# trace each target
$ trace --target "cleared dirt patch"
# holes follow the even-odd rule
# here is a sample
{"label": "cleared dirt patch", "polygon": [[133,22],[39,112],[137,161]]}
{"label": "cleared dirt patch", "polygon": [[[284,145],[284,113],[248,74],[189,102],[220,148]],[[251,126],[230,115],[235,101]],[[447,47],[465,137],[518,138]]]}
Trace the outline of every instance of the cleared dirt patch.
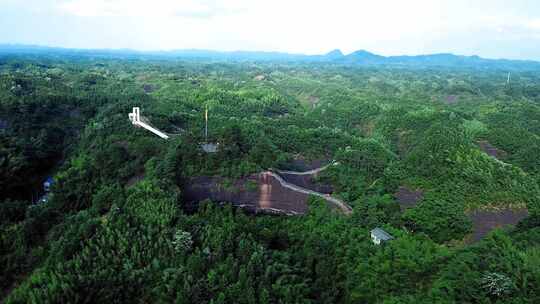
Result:
{"label": "cleared dirt patch", "polygon": [[402,210],[410,208],[415,207],[418,203],[423,197],[423,191],[419,189],[413,190],[410,189],[404,186],[400,186],[394,196],[399,204]]}
{"label": "cleared dirt patch", "polygon": [[458,102],[459,100],[458,96],[456,95],[448,95],[445,99],[445,103],[448,104],[454,104]]}
{"label": "cleared dirt patch", "polygon": [[506,152],[495,147],[487,141],[478,141],[477,143],[480,149],[486,153],[487,154],[498,159],[504,158],[507,154]]}
{"label": "cleared dirt patch", "polygon": [[155,89],[153,85],[149,84],[144,84],[143,87],[144,92],[147,93],[153,93],[151,92],[155,91]]}
{"label": "cleared dirt patch", "polygon": [[194,178],[188,182],[184,189],[184,199],[187,205],[194,206],[199,202],[208,199],[217,202],[228,202],[234,205],[256,213],[260,212],[292,215],[305,213],[308,209],[307,203],[308,195],[291,190],[284,187],[271,175],[263,174],[255,174],[248,177],[237,180],[226,186],[226,180],[219,177],[210,177],[204,176]]}
{"label": "cleared dirt patch", "polygon": [[528,216],[528,211],[525,209],[517,210],[509,209],[505,209],[500,211],[478,210],[470,214],[469,217],[473,223],[473,233],[467,241],[467,243],[473,243],[479,241],[491,231],[495,229],[509,225],[515,225],[521,220]]}

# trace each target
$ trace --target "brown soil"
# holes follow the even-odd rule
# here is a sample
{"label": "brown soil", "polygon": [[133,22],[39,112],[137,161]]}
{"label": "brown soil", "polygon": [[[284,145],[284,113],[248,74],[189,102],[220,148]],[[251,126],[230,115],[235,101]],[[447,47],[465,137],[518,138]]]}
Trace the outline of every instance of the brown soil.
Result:
{"label": "brown soil", "polygon": [[144,92],[146,93],[150,93],[154,91],[155,89],[153,85],[149,84],[144,84],[143,87]]}
{"label": "brown soil", "polygon": [[299,175],[283,173],[278,174],[287,182],[298,186],[304,188],[325,194],[329,194],[333,193],[333,187],[330,185],[322,184],[315,182],[316,174],[310,175]]}
{"label": "brown soil", "polygon": [[[192,206],[206,199],[217,202],[228,202],[252,212],[264,212],[282,214],[302,214],[308,211],[307,203],[308,195],[291,190],[284,187],[272,176],[265,174],[255,174],[248,177],[237,180],[228,188],[222,187],[224,179],[219,177],[209,177],[205,176],[193,178],[186,186],[183,193],[185,201],[188,206]],[[250,190],[247,185],[248,181],[253,181],[256,185],[255,189]]]}
{"label": "brown soil", "polygon": [[458,100],[459,100],[457,95],[448,95],[445,99],[445,103],[448,104],[454,104],[458,102]]}
{"label": "brown soil", "polygon": [[487,141],[478,141],[477,143],[480,149],[486,153],[487,154],[498,159],[504,158],[507,154],[506,152],[497,148],[492,145]]}
{"label": "brown soil", "polygon": [[399,204],[402,210],[410,208],[415,207],[418,203],[423,197],[423,191],[419,189],[414,190],[410,190],[410,189],[404,186],[400,186],[394,196]]}
{"label": "brown soil", "polygon": [[521,220],[528,216],[528,211],[525,209],[517,210],[509,209],[504,209],[506,210],[498,211],[479,210],[470,214],[469,217],[473,223],[473,232],[471,237],[466,241],[469,243],[473,243],[478,241],[485,237],[488,233],[496,228],[498,228],[509,225],[515,225]]}

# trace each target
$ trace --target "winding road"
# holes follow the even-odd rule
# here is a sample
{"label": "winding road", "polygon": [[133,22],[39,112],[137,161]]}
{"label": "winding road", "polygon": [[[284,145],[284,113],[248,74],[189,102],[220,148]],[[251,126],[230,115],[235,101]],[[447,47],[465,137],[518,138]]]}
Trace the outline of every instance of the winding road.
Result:
{"label": "winding road", "polygon": [[328,167],[337,163],[333,162],[329,164],[319,168],[308,171],[302,172],[290,171],[274,170],[277,172],[269,171],[265,171],[260,173],[272,176],[284,187],[294,191],[306,194],[311,195],[317,196],[324,199],[334,205],[341,210],[344,214],[348,215],[352,214],[352,207],[345,202],[339,199],[326,194],[321,193],[298,186],[290,183],[284,180],[278,173],[286,174],[305,175],[315,174],[328,168]]}
{"label": "winding road", "polygon": [[336,165],[340,163],[334,161],[332,162],[319,168],[314,169],[307,171],[302,172],[296,171],[291,171],[275,169],[269,169],[275,171],[281,174],[301,175],[310,175],[318,173],[324,170],[333,165]]}

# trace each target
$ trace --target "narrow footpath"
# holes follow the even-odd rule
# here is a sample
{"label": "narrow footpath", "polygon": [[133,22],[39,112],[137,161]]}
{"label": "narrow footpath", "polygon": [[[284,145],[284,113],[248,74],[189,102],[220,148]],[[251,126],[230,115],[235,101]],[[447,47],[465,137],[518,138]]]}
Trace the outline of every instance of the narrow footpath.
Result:
{"label": "narrow footpath", "polygon": [[281,173],[304,175],[314,174],[323,170],[329,167],[332,163],[322,167],[304,172],[285,171],[277,170],[274,172],[272,171],[265,171],[261,173],[274,177],[282,186],[294,191],[306,194],[311,195],[317,196],[324,199],[332,204],[341,210],[344,214],[348,215],[352,214],[352,207],[345,202],[339,199],[326,194],[321,193],[300,187],[296,185],[287,182],[278,174],[275,172]]}
{"label": "narrow footpath", "polygon": [[307,171],[301,172],[295,171],[291,171],[275,169],[274,171],[275,171],[281,174],[301,175],[312,175],[320,172],[324,170],[333,165],[339,164],[336,162],[332,162],[328,164],[319,168],[314,169]]}

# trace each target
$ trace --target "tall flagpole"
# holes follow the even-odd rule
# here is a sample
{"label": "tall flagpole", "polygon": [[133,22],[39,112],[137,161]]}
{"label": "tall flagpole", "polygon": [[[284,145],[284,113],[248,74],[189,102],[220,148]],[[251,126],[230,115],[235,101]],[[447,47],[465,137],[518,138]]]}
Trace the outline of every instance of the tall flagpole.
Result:
{"label": "tall flagpole", "polygon": [[205,115],[205,142],[208,143],[208,107],[206,104]]}

